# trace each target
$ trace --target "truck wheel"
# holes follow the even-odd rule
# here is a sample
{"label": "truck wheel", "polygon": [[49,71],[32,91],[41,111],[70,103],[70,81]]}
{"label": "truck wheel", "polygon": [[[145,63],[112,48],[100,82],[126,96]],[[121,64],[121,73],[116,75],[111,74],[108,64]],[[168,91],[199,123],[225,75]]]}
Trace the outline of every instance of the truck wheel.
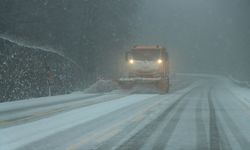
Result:
{"label": "truck wheel", "polygon": [[169,79],[167,79],[166,86],[166,92],[169,93],[170,84]]}
{"label": "truck wheel", "polygon": [[169,92],[169,80],[167,79],[163,79],[162,81],[161,79],[158,85],[159,88],[162,94],[165,94]]}

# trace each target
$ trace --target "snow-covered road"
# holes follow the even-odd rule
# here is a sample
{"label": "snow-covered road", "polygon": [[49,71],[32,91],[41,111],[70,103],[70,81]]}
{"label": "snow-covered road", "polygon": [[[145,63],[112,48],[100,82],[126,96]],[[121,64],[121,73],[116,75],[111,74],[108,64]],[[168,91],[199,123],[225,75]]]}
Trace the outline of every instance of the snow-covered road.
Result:
{"label": "snow-covered road", "polygon": [[249,149],[250,145],[250,90],[236,86],[226,78],[214,76],[179,75],[171,81],[172,86],[170,93],[165,95],[141,93],[132,94],[119,92],[96,94],[75,93],[68,95],[45,98],[34,99],[0,104],[0,149],[7,150],[13,149],[30,150],[55,150],[96,149],[100,150],[121,149],[146,149],[144,150],[153,149],[159,150],[164,149],[176,150],[183,149],[197,150],[204,149]]}

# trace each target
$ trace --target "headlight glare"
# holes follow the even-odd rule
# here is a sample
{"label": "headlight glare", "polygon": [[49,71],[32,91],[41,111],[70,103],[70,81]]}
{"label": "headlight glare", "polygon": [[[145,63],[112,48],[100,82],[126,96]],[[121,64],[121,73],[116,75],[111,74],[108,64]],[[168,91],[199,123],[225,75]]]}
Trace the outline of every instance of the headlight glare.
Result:
{"label": "headlight glare", "polygon": [[134,62],[133,58],[132,60],[131,58],[129,61],[130,64],[133,64]]}
{"label": "headlight glare", "polygon": [[160,60],[159,58],[157,61],[158,64],[161,64],[162,62],[161,58]]}

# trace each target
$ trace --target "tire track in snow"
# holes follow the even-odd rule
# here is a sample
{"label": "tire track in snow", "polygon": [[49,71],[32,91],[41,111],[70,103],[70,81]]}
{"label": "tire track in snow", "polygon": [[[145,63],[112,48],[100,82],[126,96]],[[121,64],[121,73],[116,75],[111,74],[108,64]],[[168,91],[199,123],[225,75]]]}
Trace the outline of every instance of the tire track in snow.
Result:
{"label": "tire track in snow", "polygon": [[[183,113],[185,108],[190,101],[191,99],[189,98],[184,100],[180,103],[176,111],[166,125],[158,138],[158,142],[154,144],[153,149],[156,150],[160,150],[165,149],[176,128],[178,123],[180,120],[181,116]],[[162,121],[166,121],[167,115],[166,118]],[[181,98],[183,99],[186,97]]]}
{"label": "tire track in snow", "polygon": [[[232,148],[228,137],[226,133],[225,128],[224,128],[222,123],[220,119],[217,119],[216,122],[217,122],[217,126],[219,131],[220,137],[220,149],[225,150],[232,150]],[[213,97],[212,96],[212,91],[210,88],[210,92],[209,95],[210,93],[210,98],[211,100],[215,98]],[[217,109],[221,111],[221,110],[218,106],[218,102],[216,103]],[[217,98],[216,100],[218,101]]]}
{"label": "tire track in snow", "polygon": [[[119,125],[116,126],[120,129],[119,133],[116,134],[109,139],[102,142],[96,138],[96,140],[93,145],[94,146],[96,150],[108,150],[112,149],[113,145],[120,141],[118,140],[120,139],[126,135],[127,135],[128,131],[134,128],[139,124],[135,123],[130,123],[140,121],[141,118],[139,117],[138,119],[138,116],[140,116],[155,108],[156,106],[160,104],[163,98],[162,97],[164,96],[160,95],[156,95],[158,96],[153,97],[142,102],[136,103],[135,105],[129,106],[126,108],[122,108],[125,110],[119,110],[113,114],[117,115],[117,118],[120,118],[118,122]],[[110,123],[115,119],[114,115],[110,115],[107,117],[110,117],[110,121],[107,121],[107,119],[104,119],[105,122],[109,122]],[[130,115],[123,119],[123,117],[121,117],[125,114],[130,114]],[[80,149],[86,149],[86,147],[82,146],[84,147],[77,148]],[[108,127],[109,128],[113,126],[113,123]],[[104,123],[100,123],[104,125],[106,124]],[[102,117],[101,121],[103,119]]]}
{"label": "tire track in snow", "polygon": [[[226,124],[231,132],[235,138],[239,145],[242,150],[249,150],[250,143],[242,133],[241,130],[233,120],[228,113],[221,103],[217,98],[216,101],[217,99],[217,103],[216,103],[218,107],[219,108],[224,120],[225,120]],[[224,146],[222,145],[222,147],[226,147]]]}
{"label": "tire track in snow", "polygon": [[[8,148],[9,149],[16,149],[39,140],[44,139],[44,138],[64,131],[69,129],[96,119],[102,116],[109,114],[118,110],[145,100],[146,99],[154,97],[156,95],[141,95],[133,95],[115,100],[116,101],[110,101],[98,104],[83,108],[77,109],[44,119],[29,123],[21,125],[0,130],[0,134],[8,136],[0,141],[1,145],[4,149]],[[19,134],[12,134],[17,133]],[[35,126],[35,131],[34,129]]]}
{"label": "tire track in snow", "polygon": [[[87,147],[97,147],[102,144],[101,143],[105,141],[105,137],[110,136],[110,138],[118,134],[121,126],[122,126],[131,119],[131,116],[124,117],[125,115],[129,113],[133,113],[132,114],[137,112],[151,103],[154,99],[158,97],[158,94],[157,96],[150,98],[144,100],[146,101],[141,101],[134,104],[125,107],[95,119],[83,124],[80,124],[74,127],[58,133],[47,137],[38,141],[32,143],[21,148],[18,149],[23,150],[32,150],[33,146],[32,145],[36,145],[36,150],[50,149],[57,150],[63,149],[67,150],[86,149],[90,149]],[[72,143],[69,144],[67,143],[68,139],[71,139]],[[99,125],[103,126],[99,129],[94,127],[98,126]],[[53,142],[58,144],[49,143],[53,138]],[[109,148],[101,148],[101,150],[106,149],[111,149]]]}
{"label": "tire track in snow", "polygon": [[211,93],[212,87],[210,87],[208,92],[208,96],[209,112],[209,132],[210,148],[212,150],[220,150],[220,137],[218,129],[217,122],[216,114],[213,102],[212,103],[212,98]]}
{"label": "tire track in snow", "polygon": [[204,90],[201,94],[201,99],[197,99],[197,101],[195,113],[195,121],[197,130],[196,133],[196,137],[197,141],[196,148],[198,150],[208,150],[209,148],[208,140],[206,131],[206,127],[203,119],[203,111],[201,110],[205,110],[204,109],[202,104],[204,103],[204,99],[203,98],[207,97],[206,96],[204,92],[205,92]]}
{"label": "tire track in snow", "polygon": [[[124,123],[123,126],[123,131],[113,137],[107,141],[103,143],[102,143],[98,146],[97,150],[109,150],[113,148],[113,146],[117,144],[120,140],[121,139],[128,134],[128,131],[130,131],[137,127],[140,122],[145,119],[145,118],[147,115],[147,113],[154,111],[157,107],[157,106],[161,105],[163,99],[164,100],[165,100],[163,95],[159,95],[159,96],[153,98],[153,102],[142,104],[139,105],[137,109],[140,110],[136,113],[134,113],[132,119],[129,120],[130,123],[124,126]],[[125,112],[122,114],[126,113],[128,112]],[[130,110],[129,112],[131,112]]]}
{"label": "tire track in snow", "polygon": [[221,149],[224,150],[232,150],[232,148],[229,140],[221,123],[220,120],[217,120],[217,122],[220,134],[221,140]]}
{"label": "tire track in snow", "polygon": [[145,143],[146,142],[146,138],[150,137],[152,134],[159,126],[161,124],[165,121],[165,119],[178,105],[184,98],[186,96],[194,90],[194,87],[193,89],[186,93],[178,99],[168,107],[166,109],[163,113],[150,123],[143,128],[142,130],[137,133],[127,141],[124,143],[119,147],[117,149],[121,150],[136,149],[140,149]]}

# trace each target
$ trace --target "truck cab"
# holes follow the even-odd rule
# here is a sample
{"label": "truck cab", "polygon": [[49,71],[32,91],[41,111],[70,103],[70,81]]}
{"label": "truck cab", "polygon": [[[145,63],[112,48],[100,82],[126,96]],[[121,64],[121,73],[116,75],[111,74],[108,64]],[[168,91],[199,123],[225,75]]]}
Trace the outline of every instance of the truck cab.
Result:
{"label": "truck cab", "polygon": [[128,67],[129,77],[134,77],[151,78],[155,78],[159,77],[163,78],[169,75],[168,66],[168,55],[166,49],[157,45],[158,46],[134,46],[131,50],[127,52],[126,57],[126,59],[128,63]]}
{"label": "truck cab", "polygon": [[119,80],[119,84],[123,86],[126,85],[125,87],[131,87],[131,85],[140,84],[152,84],[159,88],[162,93],[167,93],[169,90],[169,71],[168,54],[166,48],[162,47],[158,45],[148,46],[144,46],[140,45],[142,46],[133,46],[126,54],[127,70],[128,73],[127,78],[123,78]]}

